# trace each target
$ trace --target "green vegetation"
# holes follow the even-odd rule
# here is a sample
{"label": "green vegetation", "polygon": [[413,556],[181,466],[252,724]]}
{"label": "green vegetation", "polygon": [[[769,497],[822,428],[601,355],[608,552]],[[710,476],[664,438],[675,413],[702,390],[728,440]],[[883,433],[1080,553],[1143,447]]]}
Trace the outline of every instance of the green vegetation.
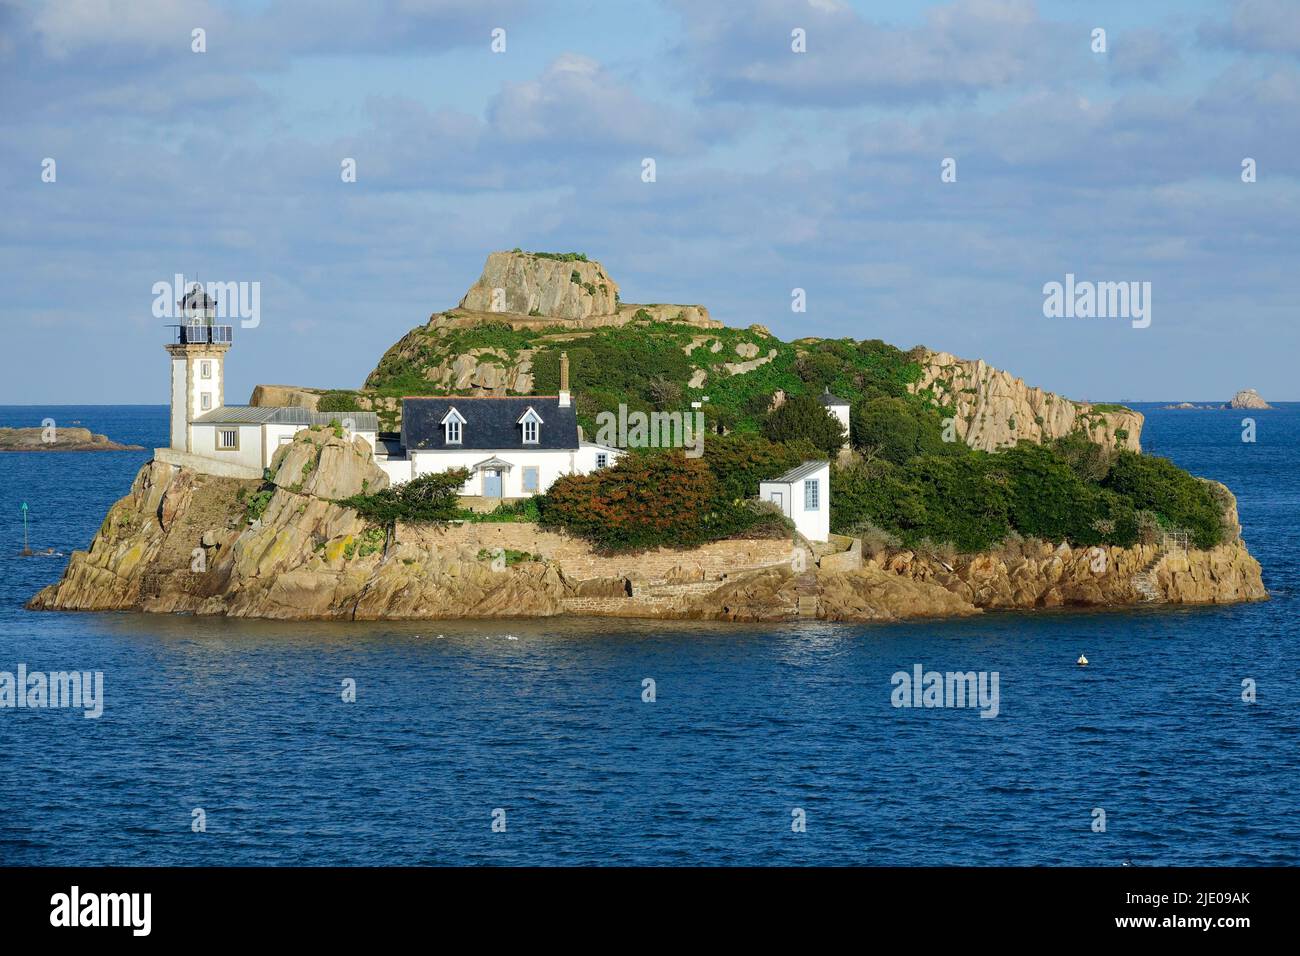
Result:
{"label": "green vegetation", "polygon": [[788,444],[774,442],[758,435],[743,433],[736,433],[726,436],[711,436],[706,440],[704,460],[716,480],[716,498],[722,502],[738,503],[757,494],[760,481],[775,477],[807,460],[818,457],[817,449],[806,443],[795,442]]}
{"label": "green vegetation", "polygon": [[481,548],[477,554],[477,559],[484,561],[494,561],[502,557],[506,566],[511,566],[519,563],[533,561],[541,561],[540,557],[530,553],[509,548],[501,549],[495,549]]}
{"label": "green vegetation", "polygon": [[504,502],[492,511],[484,513],[462,509],[455,515],[458,519],[473,523],[535,523],[541,520],[536,497],[530,497],[511,502]]}
{"label": "green vegetation", "polygon": [[844,429],[840,420],[835,417],[812,395],[795,395],[767,414],[762,425],[762,433],[772,442],[784,443],[800,441],[812,445],[822,457],[835,458],[845,441]]}
{"label": "green vegetation", "polygon": [[257,490],[249,494],[246,489],[240,488],[236,496],[236,500],[244,505],[244,520],[246,524],[251,524],[260,519],[264,514],[276,489],[273,485],[265,484]]}
{"label": "green vegetation", "polygon": [[1223,536],[1221,509],[1211,485],[1194,477],[1167,459],[1121,450],[1102,483],[1103,487],[1130,500],[1135,508],[1153,512],[1163,528],[1180,528],[1189,531],[1197,548],[1209,548],[1219,543]]}
{"label": "green vegetation", "polygon": [[717,480],[705,461],[674,452],[626,456],[613,466],[588,475],[561,477],[539,501],[542,526],[561,529],[587,539],[596,549],[607,553],[638,551],[659,546],[688,547],[733,536],[789,536],[789,523],[773,511],[721,498]]}
{"label": "green vegetation", "polygon": [[378,524],[383,528],[390,528],[398,521],[418,523],[443,522],[459,516],[458,501],[460,489],[468,479],[469,472],[462,468],[417,477],[395,488],[387,488],[373,494],[356,495],[338,503],[357,511],[359,515]]}
{"label": "green vegetation", "polygon": [[526,252],[517,247],[512,250],[515,253],[549,260],[587,262],[589,261],[585,254],[576,252],[562,253],[536,252]]}
{"label": "green vegetation", "polygon": [[869,526],[887,531],[912,547],[924,540],[954,543],[962,551],[984,550],[1013,535],[1084,545],[1130,546],[1164,529],[1187,529],[1197,547],[1212,547],[1223,539],[1221,510],[1211,487],[1166,460],[1124,451],[1114,453],[1074,436],[1047,446],[1025,443],[992,455],[958,445],[956,454],[917,456],[902,464],[883,459],[832,472],[832,528],[846,534]]}
{"label": "green vegetation", "polygon": [[[637,453],[599,474],[560,481],[547,496],[486,515],[453,510],[434,520],[538,521],[582,535],[608,551],[713,540],[772,522],[744,503],[757,493],[757,483],[811,458],[833,457],[841,442],[816,396],[827,389],[852,405],[850,439],[860,463],[832,473],[832,528],[842,532],[864,532],[911,547],[987,548],[1015,535],[1082,544],[1130,544],[1171,528],[1186,528],[1200,547],[1222,540],[1219,509],[1210,488],[1167,461],[1106,450],[1080,433],[1044,446],[1023,444],[995,454],[971,450],[957,436],[948,402],[960,394],[949,380],[912,392],[921,377],[920,357],[878,340],[811,339],[783,342],[760,329],[706,328],[659,320],[640,308],[631,323],[619,327],[515,329],[500,321],[463,328],[425,327],[415,330],[388,351],[367,383],[366,396],[447,395],[442,376],[426,374],[468,353],[505,368],[531,361],[532,394],[555,394],[559,388],[559,352],[567,350],[579,424],[589,438],[596,434],[596,415],[625,404],[631,412],[683,411],[700,401],[708,432],[703,460]],[[1081,413],[1080,428],[1096,428],[1122,405],[1101,404]],[[585,262],[578,253],[541,253],[540,257]],[[670,487],[685,497],[675,502],[662,495]],[[780,391],[786,401],[773,411],[773,397]],[[1127,440],[1127,429],[1115,429],[1116,439]],[[340,405],[356,393],[339,392]],[[583,284],[575,268],[570,281]]]}
{"label": "green vegetation", "polygon": [[358,401],[358,393],[353,391],[339,390],[332,390],[321,396],[317,407],[320,412],[344,412],[361,410]]}
{"label": "green vegetation", "polygon": [[878,397],[852,406],[850,415],[852,442],[855,447],[890,462],[901,465],[918,456],[962,454],[966,446],[956,441],[942,441],[942,421],[937,411],[931,407],[896,397]]}

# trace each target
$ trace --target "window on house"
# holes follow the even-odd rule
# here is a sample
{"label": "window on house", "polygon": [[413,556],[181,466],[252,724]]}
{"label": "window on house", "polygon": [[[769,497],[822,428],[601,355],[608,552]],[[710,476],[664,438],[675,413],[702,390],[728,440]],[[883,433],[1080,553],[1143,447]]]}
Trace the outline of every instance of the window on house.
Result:
{"label": "window on house", "polygon": [[522,469],[523,487],[524,492],[535,493],[539,491],[539,468],[536,466],[527,466]]}
{"label": "window on house", "polygon": [[608,457],[607,453],[597,453],[596,458],[596,468],[601,469],[605,468],[608,463]]}
{"label": "window on house", "polygon": [[201,409],[208,410],[212,408],[212,398],[211,394],[206,392],[201,394]]}
{"label": "window on house", "polygon": [[523,421],[523,439],[524,443],[538,443],[538,423],[534,420],[530,418]]}
{"label": "window on house", "polygon": [[211,361],[206,360],[201,362],[201,377],[204,379],[210,379],[212,376],[212,366]]}
{"label": "window on house", "polygon": [[819,510],[820,505],[819,500],[820,496],[819,479],[809,479],[804,481],[805,503],[805,510],[810,511],[814,511]]}
{"label": "window on house", "polygon": [[239,433],[238,429],[219,429],[217,433],[218,438],[217,445],[218,450],[238,450],[239,446]]}
{"label": "window on house", "polygon": [[461,429],[461,422],[453,418],[447,420],[446,425],[446,440],[447,444],[461,444],[462,440]]}

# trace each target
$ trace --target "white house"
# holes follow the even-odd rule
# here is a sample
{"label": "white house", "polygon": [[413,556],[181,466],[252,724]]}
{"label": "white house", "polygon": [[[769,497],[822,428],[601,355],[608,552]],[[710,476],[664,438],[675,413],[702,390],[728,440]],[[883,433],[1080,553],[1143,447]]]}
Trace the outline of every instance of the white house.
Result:
{"label": "white house", "polygon": [[349,435],[361,435],[374,450],[378,439],[378,420],[375,412],[356,411],[324,413],[296,407],[227,406],[223,405],[190,422],[190,453],[213,460],[230,462],[255,470],[259,476],[268,465],[280,446],[291,443],[296,432],[312,426],[339,424]]}
{"label": "white house", "polygon": [[561,475],[589,473],[614,463],[622,453],[621,449],[582,440],[569,387],[568,353],[560,354],[560,391],[551,396],[460,396],[404,398],[400,440],[381,436],[375,460],[396,484],[427,474],[464,467],[470,474],[461,492],[464,496],[491,499],[518,499],[545,492]]}
{"label": "white house", "polygon": [[759,497],[761,501],[774,503],[794,524],[797,530],[810,541],[825,542],[829,540],[830,491],[830,466],[828,461],[808,461],[778,477],[760,482]]}
{"label": "white house", "polygon": [[233,342],[233,327],[214,324],[214,302],[196,285],[180,302],[183,324],[175,326],[175,340],[166,347],[171,359],[171,447],[155,450],[158,460],[228,477],[259,478],[277,450],[303,428],[337,423],[350,434],[362,436],[373,451],[375,461],[396,485],[428,473],[464,467],[472,474],[462,494],[490,498],[520,498],[543,492],[562,474],[585,474],[614,463],[622,450],[582,440],[570,392],[567,354],[561,354],[558,396],[405,398],[401,436],[380,432],[377,414],[368,411],[318,412],[298,407],[227,406],[224,402],[224,359]]}

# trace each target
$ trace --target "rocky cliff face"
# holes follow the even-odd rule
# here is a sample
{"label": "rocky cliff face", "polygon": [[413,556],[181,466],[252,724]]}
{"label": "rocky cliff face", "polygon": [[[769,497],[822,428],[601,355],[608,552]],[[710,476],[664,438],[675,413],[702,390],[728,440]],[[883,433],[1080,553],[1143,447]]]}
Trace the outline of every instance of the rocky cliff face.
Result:
{"label": "rocky cliff face", "polygon": [[1208,480],[1222,513],[1225,542],[1209,550],[1186,548],[1169,538],[1130,547],[1072,547],[1068,544],[1026,540],[986,553],[957,556],[950,561],[909,551],[882,552],[865,557],[864,566],[943,588],[964,602],[980,608],[1027,609],[1074,605],[1107,606],[1148,603],[1215,604],[1266,600],[1268,595],[1262,581],[1261,568],[1242,540],[1236,498],[1224,484]]}
{"label": "rocky cliff face", "polygon": [[1138,412],[1118,406],[1096,406],[1070,400],[1038,388],[1029,387],[1021,380],[980,360],[959,359],[949,353],[921,350],[917,358],[922,368],[922,378],[911,386],[913,392],[931,392],[937,405],[955,408],[954,425],[956,433],[972,447],[991,451],[1027,439],[1035,441],[1050,440],[1083,430],[1097,444],[1139,451],[1143,416]]}
{"label": "rocky cliff face", "polygon": [[[958,558],[951,562],[907,552],[869,559],[864,566],[943,588],[968,606],[992,609],[1052,608],[1069,605],[1114,606],[1145,603],[1208,604],[1248,602],[1267,599],[1259,565],[1239,540],[1208,550],[1163,549],[1157,545],[1141,545],[1130,548],[1075,548],[1047,543]],[[1153,588],[1145,589],[1140,582],[1146,580]]]}
{"label": "rocky cliff face", "polygon": [[1229,403],[1227,407],[1234,409],[1269,409],[1273,408],[1259,394],[1255,389],[1249,388],[1238,391]]}
{"label": "rocky cliff face", "polygon": [[32,609],[131,610],[288,619],[392,619],[542,616],[565,614],[756,621],[788,620],[799,613],[801,595],[816,595],[816,616],[831,620],[887,621],[912,617],[969,615],[986,608],[1030,608],[1077,604],[1128,604],[1151,599],[1179,603],[1219,603],[1264,599],[1259,567],[1238,538],[1212,551],[1183,551],[1151,545],[1128,549],[1082,549],[1030,543],[996,553],[960,557],[951,564],[909,552],[869,555],[859,566],[825,557],[822,570],[802,551],[809,573],[796,575],[792,566],[799,549],[785,539],[723,541],[688,550],[662,549],[628,558],[596,555],[582,541],[524,524],[373,527],[338,500],[387,486],[363,439],[346,440],[328,429],[309,429],[276,454],[268,483],[205,476],[156,461],[142,467],[128,495],[113,506],[88,550],[74,553],[61,581],[43,590],[28,604]]}
{"label": "rocky cliff face", "polygon": [[613,315],[617,310],[618,287],[598,262],[550,257],[517,251],[490,253],[480,277],[461,300],[460,308],[475,312],[502,312],[569,320],[581,320],[593,315]]}

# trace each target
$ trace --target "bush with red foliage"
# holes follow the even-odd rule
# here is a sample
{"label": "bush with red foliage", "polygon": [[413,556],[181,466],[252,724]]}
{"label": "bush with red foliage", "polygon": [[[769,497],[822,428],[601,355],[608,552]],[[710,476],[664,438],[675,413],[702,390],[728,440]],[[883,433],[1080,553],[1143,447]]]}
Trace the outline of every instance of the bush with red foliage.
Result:
{"label": "bush with red foliage", "polygon": [[717,480],[703,460],[688,458],[679,451],[659,453],[634,453],[623,456],[615,465],[588,475],[561,476],[538,501],[542,525],[565,530],[588,540],[600,550],[611,552],[640,550],[660,546],[688,547],[742,533],[773,533],[771,516],[719,500]]}

